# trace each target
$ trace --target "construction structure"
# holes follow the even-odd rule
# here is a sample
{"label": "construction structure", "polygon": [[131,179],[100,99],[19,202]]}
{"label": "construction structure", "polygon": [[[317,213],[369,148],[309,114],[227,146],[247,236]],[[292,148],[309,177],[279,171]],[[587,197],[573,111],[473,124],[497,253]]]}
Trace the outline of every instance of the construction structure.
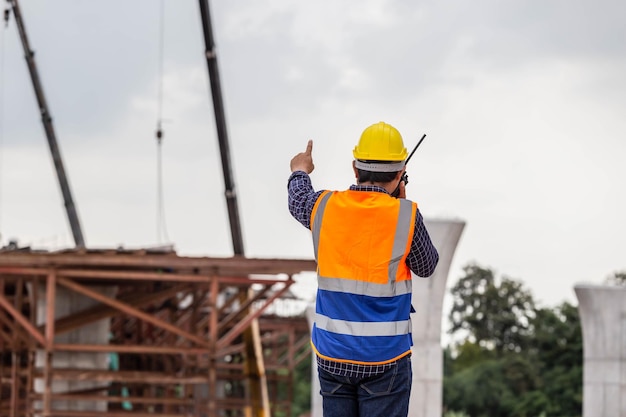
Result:
{"label": "construction structure", "polygon": [[[250,377],[245,366],[247,352],[242,335],[257,321],[261,344],[255,346],[256,354],[263,356],[272,416],[290,416],[292,370],[299,361],[309,356],[308,331],[305,319],[264,314],[275,300],[285,300],[295,274],[316,269],[313,260],[296,260],[229,258],[192,258],[150,250],[72,251],[45,253],[12,250],[0,253],[0,377],[0,416],[170,416],[252,416],[252,398],[246,386]],[[244,291],[252,296],[241,304],[239,294]]]}
{"label": "construction structure", "polygon": [[583,339],[583,417],[626,417],[626,287],[602,285],[576,285],[574,289],[578,299]]}
{"label": "construction structure", "polygon": [[[57,282],[55,277],[51,288],[47,283],[39,290],[40,278],[36,278],[25,287],[22,285],[24,273],[17,269],[10,269],[21,278],[7,277],[7,288],[18,292],[10,295],[14,298],[14,306],[4,297],[1,303],[15,322],[7,318],[5,330],[11,333],[17,324],[29,326],[26,316],[40,325],[44,322],[49,323],[60,311],[63,317],[76,317],[86,311],[103,307],[94,301],[108,305],[109,309],[116,308],[118,297],[128,296],[132,298],[138,288],[118,286],[94,289],[73,287],[65,280],[69,277],[61,277],[58,282],[64,289],[55,293]],[[244,306],[239,310],[230,313],[229,323],[241,317],[249,317],[237,330],[234,337],[243,339],[242,363],[236,366],[245,368],[246,382],[245,394],[249,399],[250,410],[248,414],[257,417],[267,417],[270,413],[269,383],[266,378],[264,360],[259,331],[258,310],[253,307],[259,296],[250,287],[255,281],[245,281],[247,273],[261,273],[254,270],[249,270],[236,277],[242,282],[230,286],[237,294],[229,294],[228,306]],[[237,195],[233,177],[223,101],[208,0],[198,0],[205,50],[204,56],[206,60],[210,84],[225,187],[225,195],[228,212],[234,256],[240,261],[244,259],[244,247],[237,203]],[[20,38],[46,136],[64,200],[66,211],[72,232],[77,253],[84,254],[86,246],[76,208],[65,171],[54,128],[34,57],[34,53],[30,45],[18,0],[7,0],[9,5],[4,14],[5,24],[8,25],[11,10],[12,11]],[[97,350],[88,354],[83,351],[81,356],[75,352],[71,355],[67,354],[65,359],[60,359],[60,354],[54,350],[56,362],[49,359],[50,352],[37,351],[33,362],[35,368],[55,369],[55,363],[68,365],[78,357],[85,360],[82,364],[87,367],[95,366],[98,371],[107,360],[106,352]],[[90,329],[77,329],[69,339],[82,342],[76,345],[103,346],[107,344],[108,333],[98,329],[106,329],[109,323],[96,320]],[[27,327],[27,334],[38,342],[35,346],[56,346],[54,328],[47,330],[44,339],[42,334]],[[188,340],[197,342],[193,349],[205,346],[200,341],[202,337],[194,333],[200,330],[194,329],[182,336],[174,331],[183,319],[178,317],[176,324],[169,324],[172,331],[180,337],[195,336]],[[12,413],[17,412],[17,398],[21,398],[18,379],[11,377]],[[200,382],[196,385],[198,395],[205,393],[210,405],[215,403],[210,400],[215,385],[204,385]],[[48,393],[44,399],[44,413],[55,408],[49,403],[51,390],[47,381],[44,386],[44,391]],[[163,135],[159,110],[156,135],[160,159],[160,151]],[[158,279],[150,284],[144,282],[146,288],[141,287],[141,291],[152,292],[152,287],[161,288],[163,282]],[[11,343],[6,341],[13,351],[22,351],[21,342],[15,340]],[[121,325],[118,320],[112,330],[129,327],[128,322],[121,318]],[[38,269],[37,276],[43,276],[39,265],[24,263],[22,267]],[[26,304],[31,308],[30,315],[24,316],[20,306]],[[73,261],[72,268],[81,269],[82,261],[78,258]],[[168,301],[170,310],[175,309],[178,305],[174,299]],[[190,296],[196,304],[201,304],[200,295]],[[127,339],[118,337],[113,333],[110,337],[116,342]],[[218,288],[211,288],[211,297],[217,297]],[[101,401],[94,409],[99,410],[106,409]],[[88,277],[79,277],[81,281],[87,279],[86,285],[93,284]],[[170,288],[172,297],[178,297],[174,288]],[[12,358],[11,367],[17,366],[17,359]],[[69,390],[73,384],[67,383],[64,390]],[[150,340],[150,344],[158,345],[157,340]],[[84,389],[87,384],[82,381],[79,385]],[[139,328],[139,332],[141,340],[145,337]],[[195,323],[187,324],[190,328],[194,328]],[[37,294],[46,294],[39,300]],[[123,265],[111,267],[124,269]],[[93,295],[105,297],[106,301]],[[99,335],[93,341],[92,337],[95,334]],[[189,284],[196,281],[183,281]],[[209,356],[217,352],[210,351]],[[117,265],[115,260],[110,265]],[[215,408],[208,408],[211,413]],[[275,271],[285,273],[292,274],[284,271]],[[210,382],[216,382],[214,377]],[[167,265],[160,266],[166,269]]]}

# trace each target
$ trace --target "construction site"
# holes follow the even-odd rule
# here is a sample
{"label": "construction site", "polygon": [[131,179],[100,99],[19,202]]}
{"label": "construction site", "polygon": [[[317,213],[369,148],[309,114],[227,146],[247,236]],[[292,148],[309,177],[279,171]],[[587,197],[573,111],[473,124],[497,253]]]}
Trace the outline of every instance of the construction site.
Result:
{"label": "construction site", "polygon": [[[55,251],[35,250],[12,242],[0,250],[0,417],[35,416],[292,416],[293,373],[296,366],[310,357],[309,332],[303,301],[295,298],[290,290],[295,275],[317,268],[313,260],[275,259],[253,259],[245,257],[232,170],[208,0],[199,0],[207,66],[219,143],[232,243],[233,257],[181,257],[169,246],[141,249],[91,249],[87,247],[59,149],[54,129],[18,1],[9,0],[4,15],[5,22],[14,21],[19,34],[74,241],[74,248]],[[160,125],[156,135],[159,142],[162,134]]]}
{"label": "construction site", "polygon": [[[9,91],[13,100],[27,96],[36,99],[36,112],[40,119],[26,120],[26,116],[18,120],[21,125],[36,125],[37,131],[26,129],[11,139],[15,142],[28,141],[30,137],[40,135],[42,124],[48,147],[45,156],[60,192],[59,217],[71,232],[71,243],[55,247],[33,245],[31,236],[17,227],[17,236],[3,239],[0,246],[0,417],[147,417],[148,416],[185,417],[321,417],[324,414],[318,368],[315,366],[310,342],[316,311],[310,298],[298,297],[297,284],[307,282],[315,291],[317,262],[307,255],[297,256],[290,249],[303,243],[287,233],[279,236],[278,229],[289,228],[276,219],[289,213],[279,213],[278,204],[284,209],[284,183],[280,183],[280,198],[267,183],[274,185],[288,177],[273,177],[262,169],[278,164],[278,144],[256,134],[265,127],[263,134],[273,139],[277,129],[288,130],[290,142],[293,126],[303,121],[294,116],[290,130],[284,120],[294,115],[286,111],[297,105],[292,101],[295,95],[320,106],[302,107],[301,112],[308,118],[311,112],[324,108],[328,112],[310,120],[311,126],[342,107],[341,116],[355,116],[363,108],[355,106],[353,101],[335,102],[333,93],[349,91],[357,83],[375,84],[374,98],[383,95],[391,100],[378,103],[382,107],[392,101],[391,112],[407,106],[407,119],[416,119],[415,108],[423,110],[431,106],[430,102],[420,107],[418,101],[395,102],[398,94],[409,90],[409,84],[416,85],[409,96],[438,98],[438,95],[427,96],[414,74],[422,74],[428,44],[436,46],[435,61],[440,57],[440,51],[447,49],[432,40],[446,27],[445,32],[452,32],[447,8],[442,8],[442,25],[417,6],[413,20],[398,20],[408,27],[421,27],[430,22],[438,29],[424,38],[422,46],[410,55],[398,40],[422,39],[412,32],[404,32],[391,18],[389,33],[393,42],[382,43],[383,47],[372,49],[382,32],[374,30],[390,16],[375,7],[371,16],[366,13],[351,23],[361,31],[363,38],[347,36],[344,49],[335,48],[339,35],[345,32],[344,20],[335,21],[327,6],[312,8],[303,7],[299,15],[290,13],[287,7],[255,3],[223,25],[234,33],[235,38],[248,29],[251,42],[246,53],[254,55],[252,59],[240,60],[238,69],[249,83],[243,94],[253,93],[261,98],[247,110],[254,114],[253,121],[244,132],[251,136],[232,153],[238,157],[244,148],[254,158],[248,159],[245,184],[258,193],[241,207],[254,206],[256,218],[249,224],[264,227],[261,244],[269,247],[272,240],[282,240],[280,250],[267,249],[271,256],[249,256],[244,249],[244,240],[209,2],[208,0],[193,2],[193,11],[177,21],[180,27],[193,26],[190,22],[192,16],[201,29],[191,35],[202,48],[192,45],[201,68],[196,79],[194,70],[179,74],[180,66],[173,71],[179,79],[190,78],[191,89],[207,100],[207,107],[213,106],[210,113],[201,109],[199,119],[210,119],[217,140],[211,166],[218,171],[206,176],[206,171],[194,171],[191,177],[176,177],[175,187],[184,188],[188,194],[199,194],[198,189],[218,188],[223,194],[210,199],[207,206],[186,201],[179,206],[178,217],[189,216],[186,226],[192,229],[191,235],[204,241],[200,245],[203,256],[182,255],[169,238],[152,245],[131,245],[123,222],[116,223],[115,215],[120,213],[106,213],[109,216],[101,219],[102,211],[93,216],[91,226],[95,221],[101,229],[115,229],[111,246],[88,246],[78,211],[82,201],[75,202],[36,60],[27,32],[28,18],[19,5],[26,0],[5,0],[4,29],[16,35],[15,42],[27,65],[19,56],[21,66],[12,73],[28,74],[28,91],[7,88],[0,83],[0,92]],[[125,22],[126,31],[119,36],[114,46],[109,37],[123,26],[116,17],[126,17],[128,3],[102,3],[100,9],[93,11],[95,2],[88,2],[86,17],[81,22],[83,26],[77,29],[72,18],[85,17],[80,12],[61,23],[49,16],[50,8],[59,8],[57,16],[68,14],[68,2],[64,9],[55,2],[40,1],[39,5],[25,10],[39,13],[39,20],[34,19],[33,29],[44,26],[46,35],[51,27],[62,32],[66,27],[77,31],[61,39],[74,41],[78,35],[87,37],[86,27],[103,39],[97,46],[91,38],[81,46],[94,53],[88,58],[79,57],[80,49],[68,48],[58,37],[48,41],[46,49],[53,45],[70,50],[72,69],[80,69],[68,76],[64,88],[53,90],[53,96],[71,95],[68,89],[81,90],[65,109],[76,118],[93,113],[92,125],[74,133],[74,146],[83,146],[83,167],[99,159],[105,161],[98,168],[76,176],[89,186],[98,176],[112,175],[106,179],[112,181],[114,172],[121,164],[116,153],[126,153],[138,129],[129,129],[131,136],[124,136],[120,148],[104,153],[103,149],[112,145],[102,139],[114,141],[115,128],[95,137],[86,145],[83,135],[89,129],[99,130],[105,111],[90,109],[82,113],[80,106],[99,105],[102,89],[89,91],[93,96],[83,102],[82,94],[91,87],[73,79],[83,71],[89,73],[97,66],[105,74],[89,78],[89,82],[102,84],[111,91],[123,89],[119,80],[109,74],[115,66],[124,67],[119,72],[122,78],[136,65],[150,60],[147,53],[136,59],[138,49],[147,47],[141,42],[133,43],[131,37],[141,28],[134,15]],[[442,327],[446,284],[457,246],[467,224],[460,218],[424,219],[425,226],[439,257],[436,268],[429,279],[412,279],[411,306],[414,310],[408,323],[412,343],[409,415],[413,417],[470,416],[460,409],[446,409],[444,368],[451,358],[442,348]],[[605,285],[575,284],[574,289],[582,326],[581,363],[583,366],[579,380],[570,367],[555,364],[582,390],[580,395],[572,391],[572,396],[577,396],[583,417],[626,417],[626,288]],[[469,212],[473,208],[486,216],[485,224],[476,226],[478,239],[487,242],[493,239],[492,246],[485,246],[486,254],[502,247],[516,265],[532,262],[520,260],[520,253],[533,254],[525,239],[511,235],[513,222],[519,229],[526,228],[522,221],[528,208],[523,204],[523,215],[515,215],[512,205],[498,206],[499,224],[485,208],[490,199],[499,200],[512,194],[509,190],[495,197],[484,189],[474,187],[484,181],[487,187],[499,190],[502,187],[475,175],[482,165],[487,179],[506,179],[509,186],[507,170],[495,171],[493,167],[499,145],[522,151],[522,148],[508,145],[502,139],[507,136],[522,135],[526,144],[527,135],[517,127],[512,131],[503,127],[496,129],[494,142],[488,152],[476,145],[477,134],[467,136],[464,130],[457,135],[460,139],[453,147],[454,131],[441,130],[450,140],[440,148],[445,152],[446,158],[434,158],[437,172],[434,177],[442,193],[433,195],[440,199],[447,194],[459,194],[460,198],[449,206],[459,205]],[[562,232],[573,226],[566,222],[565,210],[557,216],[563,221],[563,229],[550,236],[550,231],[555,219],[545,210],[548,204],[542,204],[536,217],[547,222],[533,222],[533,236],[545,234],[550,250],[542,250],[541,245],[535,246],[542,256],[551,252],[548,263],[537,263],[535,271],[549,273],[549,267],[559,264],[559,272],[540,284],[546,290],[551,283],[560,291],[573,288],[565,285],[565,265],[581,268],[574,251],[556,263],[553,249],[571,241],[581,247],[579,238]],[[445,113],[436,104],[432,114],[441,119],[444,125],[457,124],[463,129],[468,125],[459,114],[472,118],[485,114],[481,123],[477,118],[481,138],[483,125],[492,125],[493,105],[479,100],[491,90],[506,91],[506,100],[496,95],[497,108],[515,96],[503,87],[518,84],[509,80],[517,80],[503,75],[496,89],[492,83],[480,84],[489,88],[475,88],[478,95],[467,105],[458,92],[451,95],[458,108],[452,106],[452,113]],[[161,115],[163,101],[163,0],[158,4],[148,0],[136,5],[134,12],[148,14],[147,5],[161,6],[161,23],[158,31],[142,34],[155,50],[161,49],[159,76],[149,80],[159,84],[158,98],[155,102],[158,108],[157,129],[147,135],[157,140],[157,235],[163,230],[162,158],[163,124],[170,122]],[[385,69],[383,78],[398,78],[398,73],[388,73],[387,68],[395,65],[394,46],[400,45],[401,56],[415,56],[418,61],[414,67],[404,64],[397,66],[408,72],[409,82],[402,82],[396,91],[377,78],[365,76],[358,65],[351,66],[345,52],[361,50],[363,62],[375,66],[371,57],[373,49],[377,53],[389,48],[390,55],[381,54],[380,67]],[[18,195],[28,201],[14,210],[12,219],[19,218],[23,223],[37,223],[36,236],[44,236],[47,233],[39,230],[52,216],[44,216],[53,209],[37,200],[30,200],[27,192]],[[504,398],[493,385],[491,355],[486,355],[482,364],[490,367],[479,368],[476,374],[486,379],[463,379],[463,381],[487,381],[489,383],[465,383],[456,387],[477,387],[478,391],[470,391],[469,399],[476,397],[479,390],[497,406]],[[310,69],[312,61],[327,53],[332,71],[327,74],[336,83],[328,87],[329,92],[323,99],[310,97],[325,80],[312,84],[311,90],[296,88],[306,69],[316,81],[328,68],[321,66]],[[116,200],[124,213],[130,212],[133,198],[146,200],[146,193],[139,195],[137,188],[148,188],[153,177],[143,176],[123,192],[107,194],[96,201]],[[289,62],[279,76],[269,80],[263,77],[275,71],[273,66],[260,76],[262,66],[291,48],[303,51],[304,58],[296,65]],[[283,87],[289,94],[278,97],[283,102],[282,112],[272,123],[266,123],[271,105],[266,98],[281,89],[273,84],[282,77],[288,80]],[[288,35],[296,39],[290,45],[270,43],[284,36],[284,27],[262,39],[258,33],[281,18],[287,25],[297,29]],[[526,383],[515,385],[525,386],[517,394],[508,396],[527,403],[534,402],[527,399],[545,398],[546,405],[554,399],[539,383],[534,391],[526,391]],[[32,182],[44,182],[33,173],[33,165],[16,171],[20,172],[12,177],[16,189],[25,183],[15,180],[24,177]],[[147,170],[144,162],[150,158],[130,152],[125,156],[132,171]],[[452,85],[459,85],[458,75],[473,74],[464,68],[472,61],[455,61]],[[621,247],[596,235],[590,241],[603,252]],[[113,116],[111,124],[120,125],[124,117],[132,119],[138,115],[125,107]],[[601,209],[602,216],[590,211],[589,224],[598,229],[599,216],[610,218],[605,205],[595,204]],[[461,24],[460,49],[453,48],[452,59],[469,44],[465,27]],[[181,165],[191,164],[189,153],[201,154],[195,146],[183,147]],[[191,213],[213,218],[218,227],[213,228],[199,226],[200,222]],[[150,77],[148,64],[138,70],[128,84]],[[216,142],[195,124],[184,133],[199,130],[199,141]],[[2,141],[4,100],[0,97],[0,151],[7,147]],[[36,145],[20,149],[29,161],[38,148],[44,146],[33,140]],[[433,71],[438,77],[424,82],[430,89],[441,91],[441,88],[433,88],[446,71]],[[551,187],[545,196],[550,197],[562,186],[563,176],[559,168],[558,187]],[[311,27],[296,18],[318,12],[322,14],[313,16]],[[127,215],[130,222],[138,222],[138,216],[150,217],[140,210]],[[330,134],[327,143],[346,133],[336,131],[314,131]],[[526,114],[527,107],[513,107],[504,113]],[[225,206],[224,216],[216,216],[212,207],[216,205]],[[125,171],[114,179],[118,182],[131,181]],[[546,90],[542,84],[532,97],[543,97]],[[50,61],[59,62],[58,49],[49,54]],[[562,378],[550,392],[564,391]],[[128,42],[128,56],[115,49]],[[455,374],[464,378],[471,367],[461,368]],[[335,71],[336,61],[346,61],[343,71]],[[185,46],[181,34],[175,39],[175,47]],[[250,85],[263,84],[269,88],[250,91]],[[366,101],[362,91],[352,95],[357,101]],[[443,170],[449,172],[452,183],[445,184]],[[492,16],[493,4],[485,6],[489,12],[476,14]],[[194,110],[200,101],[195,96],[189,101]],[[526,413],[522,415],[560,416],[562,414]],[[609,146],[595,146],[594,149],[608,148],[617,157],[619,153]],[[268,50],[273,46],[278,53],[268,59]],[[447,158],[457,146],[459,158]],[[532,35],[523,39],[535,37],[536,22],[528,26],[532,28]],[[556,85],[563,80],[561,67],[559,67]],[[529,84],[520,84],[521,92],[526,95]],[[1,238],[5,238],[6,226],[0,223]],[[80,8],[84,2],[73,1],[71,8]],[[479,153],[491,158],[486,162],[477,159]],[[468,11],[480,10],[480,5],[468,5]],[[519,362],[545,367],[540,361]],[[84,70],[95,57],[102,60]],[[59,74],[71,66],[55,67]],[[495,415],[494,413],[472,412],[471,415]],[[183,2],[173,0],[177,12]],[[541,135],[536,136],[543,146],[547,141]],[[532,172],[538,163],[533,152]],[[145,242],[145,229],[140,229],[142,242]],[[218,249],[219,256],[204,255]],[[516,251],[513,240],[524,246]],[[327,149],[338,147],[337,143],[326,144]],[[399,17],[406,15],[404,8],[397,11]],[[207,241],[214,245],[211,250],[205,250]],[[105,8],[111,9],[105,18],[101,14]],[[585,170],[585,180],[595,170]],[[153,46],[155,38],[160,37],[159,47]],[[583,210],[575,210],[577,222]],[[514,161],[506,159],[506,165],[515,166]],[[548,107],[561,107],[547,100]],[[306,232],[307,244],[311,244],[310,233]],[[528,188],[526,175],[523,178],[524,189]],[[575,33],[580,33],[580,25],[574,25]],[[458,13],[464,22],[473,21]],[[550,36],[539,39],[542,46]],[[488,225],[498,229],[489,234]],[[565,237],[561,242],[547,238]],[[313,48],[307,42],[319,40]],[[132,65],[124,61],[133,55]],[[614,235],[614,223],[607,228]],[[319,19],[329,24],[322,27],[319,25]],[[106,55],[101,47],[110,45]],[[4,48],[2,48],[2,69],[4,68]],[[570,128],[572,117],[567,118],[567,127]],[[38,223],[35,216],[47,219]],[[352,11],[352,3],[343,6]],[[603,166],[621,166],[602,162]],[[265,8],[275,7],[271,14]],[[301,28],[309,37],[302,37]],[[467,112],[470,109],[478,109],[476,113]],[[333,23],[338,23],[332,35]],[[41,72],[51,72],[48,66]],[[208,93],[201,81],[206,81]],[[253,141],[263,142],[263,148]],[[571,206],[571,199],[567,199],[567,207]],[[519,10],[510,15],[520,16]],[[276,157],[268,160],[265,154]],[[502,54],[495,54],[497,62]],[[100,148],[92,148],[97,141]],[[551,160],[549,166],[558,166]],[[511,217],[502,217],[502,211]],[[110,31],[101,33],[103,27]],[[247,235],[248,242],[254,234]],[[559,339],[559,346],[566,338]]]}

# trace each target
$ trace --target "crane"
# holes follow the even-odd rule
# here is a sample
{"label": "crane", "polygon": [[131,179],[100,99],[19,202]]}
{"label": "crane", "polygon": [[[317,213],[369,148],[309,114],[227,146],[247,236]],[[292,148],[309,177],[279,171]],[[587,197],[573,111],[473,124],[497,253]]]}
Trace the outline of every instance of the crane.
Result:
{"label": "crane", "polygon": [[18,1],[19,0],[7,0],[11,7],[14,15],[24,52],[31,79],[41,115],[44,128],[63,197],[66,211],[73,237],[75,247],[80,248],[85,248],[85,243],[76,207],[73,200],[68,178],[67,177],[57,141],[52,119],[43,90],[34,57],[35,53],[31,50]]}
{"label": "crane", "polygon": [[[220,152],[225,185],[225,194],[228,210],[234,255],[244,256],[244,249],[235,188],[230,157],[230,153],[217,59],[213,34],[208,0],[199,0],[205,46],[205,55],[208,68]],[[252,415],[256,417],[269,417],[269,399],[262,355],[260,347],[260,336],[258,330],[258,326],[253,324],[243,333],[246,355],[245,367],[248,380],[252,409]],[[246,301],[248,295],[240,292],[239,297],[241,303]]]}
{"label": "crane", "polygon": [[[205,45],[205,54],[209,75],[223,173],[225,185],[225,194],[229,219],[234,256],[245,256],[235,186],[233,176],[223,102],[208,0],[199,0],[199,4]],[[61,157],[52,121],[34,59],[34,53],[30,47],[19,7],[18,0],[7,0],[11,6],[16,20],[28,67],[40,110],[45,131],[65,203],[65,207],[74,238],[75,247],[84,248],[85,244],[79,219]],[[246,353],[246,372],[248,376],[252,413],[256,417],[269,417],[269,399],[262,355],[260,348],[260,336],[258,332],[258,326],[252,325],[243,334]],[[242,292],[239,296],[242,303],[247,299],[248,295]]]}

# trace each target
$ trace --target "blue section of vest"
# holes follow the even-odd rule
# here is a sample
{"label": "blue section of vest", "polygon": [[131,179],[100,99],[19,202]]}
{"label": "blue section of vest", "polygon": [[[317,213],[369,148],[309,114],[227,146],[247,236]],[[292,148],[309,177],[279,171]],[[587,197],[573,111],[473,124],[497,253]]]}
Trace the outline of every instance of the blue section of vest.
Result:
{"label": "blue section of vest", "polygon": [[410,320],[411,294],[403,294],[391,297],[378,297],[323,290],[318,290],[316,305],[317,319],[312,334],[312,342],[319,353],[330,359],[343,360],[356,362],[375,363],[391,360],[406,353],[412,345]]}
{"label": "blue section of vest", "polygon": [[411,294],[405,294],[392,297],[375,297],[322,290],[318,290],[316,305],[316,312],[324,315],[333,319],[361,322],[387,322],[408,320],[411,307]]}

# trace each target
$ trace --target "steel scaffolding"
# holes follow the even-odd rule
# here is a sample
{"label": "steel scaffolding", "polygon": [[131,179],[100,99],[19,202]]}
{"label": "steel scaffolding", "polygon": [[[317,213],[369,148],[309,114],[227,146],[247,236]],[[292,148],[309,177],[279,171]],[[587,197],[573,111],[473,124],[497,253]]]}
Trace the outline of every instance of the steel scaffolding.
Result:
{"label": "steel scaffolding", "polygon": [[[265,358],[265,370],[273,415],[289,416],[292,397],[292,374],[295,366],[310,354],[306,320],[302,317],[284,317],[266,312],[275,301],[285,302],[295,274],[315,270],[315,261],[309,260],[181,257],[172,252],[165,253],[140,250],[89,251],[84,250],[49,253],[9,251],[0,254],[0,375],[2,379],[0,394],[0,416],[173,416],[244,416],[250,414],[249,376],[244,366],[247,346],[241,338],[245,330],[258,323],[262,343],[254,348]],[[241,302],[240,292],[249,294],[245,302]],[[68,302],[76,306],[68,311]]]}

